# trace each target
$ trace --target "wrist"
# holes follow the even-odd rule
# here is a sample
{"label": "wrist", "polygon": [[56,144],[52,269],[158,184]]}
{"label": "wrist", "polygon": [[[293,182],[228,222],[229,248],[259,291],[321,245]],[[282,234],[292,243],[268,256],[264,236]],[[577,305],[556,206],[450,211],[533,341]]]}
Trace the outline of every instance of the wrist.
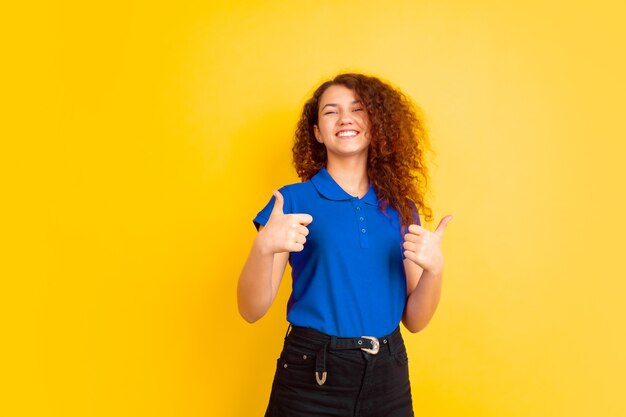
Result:
{"label": "wrist", "polygon": [[257,251],[262,255],[266,256],[275,254],[270,244],[266,238],[266,235],[262,229],[257,235],[254,240],[253,244],[253,248]]}
{"label": "wrist", "polygon": [[443,265],[442,267],[430,269],[424,269],[423,273],[431,278],[435,279],[439,279],[442,277],[443,273]]}

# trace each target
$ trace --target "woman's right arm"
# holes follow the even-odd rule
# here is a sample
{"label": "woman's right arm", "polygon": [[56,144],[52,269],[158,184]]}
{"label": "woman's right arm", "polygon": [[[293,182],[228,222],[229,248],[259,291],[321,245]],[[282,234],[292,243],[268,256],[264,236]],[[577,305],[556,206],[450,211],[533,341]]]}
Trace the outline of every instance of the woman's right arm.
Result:
{"label": "woman's right arm", "polygon": [[[257,235],[239,278],[238,287],[238,304],[239,312],[246,321],[252,323],[263,317],[273,302],[278,291],[289,257],[289,252],[274,253],[264,246],[262,239]],[[260,234],[264,226],[260,226],[259,232]]]}
{"label": "woman's right arm", "polygon": [[308,230],[306,226],[313,220],[309,214],[283,214],[283,196],[278,190],[273,194],[276,198],[274,206],[266,225],[260,227],[238,281],[237,293],[239,314],[247,321],[252,323],[263,317],[274,301],[289,258],[289,252],[298,252],[303,250]]}

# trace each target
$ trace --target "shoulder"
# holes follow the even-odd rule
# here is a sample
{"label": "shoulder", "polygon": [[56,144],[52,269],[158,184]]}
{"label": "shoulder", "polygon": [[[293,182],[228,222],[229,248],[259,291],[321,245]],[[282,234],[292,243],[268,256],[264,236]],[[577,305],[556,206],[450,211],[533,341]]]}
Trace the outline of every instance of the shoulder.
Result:
{"label": "shoulder", "polygon": [[[293,183],[285,185],[277,189],[281,194],[283,198],[284,202],[283,211],[287,214],[291,213],[297,203],[303,201],[307,200],[309,197],[309,192],[313,187],[308,182]],[[275,198],[272,196],[270,200],[270,205],[273,205]]]}
{"label": "shoulder", "polygon": [[[294,202],[299,200],[298,195],[298,191],[301,187],[301,183],[294,183],[285,185],[279,188],[275,189],[279,191],[283,199],[283,213],[288,214],[293,213],[294,207]],[[264,207],[258,212],[253,221],[258,230],[268,221],[277,198],[269,192],[269,199]]]}
{"label": "shoulder", "polygon": [[307,181],[289,184],[282,187],[279,190],[283,195],[288,193],[290,197],[294,197],[303,196],[312,191],[314,191],[314,187],[310,180]]}
{"label": "shoulder", "polygon": [[285,185],[282,188],[293,190],[295,190],[304,189],[309,187],[313,184],[312,183],[310,179],[309,180],[298,182],[293,183]]}

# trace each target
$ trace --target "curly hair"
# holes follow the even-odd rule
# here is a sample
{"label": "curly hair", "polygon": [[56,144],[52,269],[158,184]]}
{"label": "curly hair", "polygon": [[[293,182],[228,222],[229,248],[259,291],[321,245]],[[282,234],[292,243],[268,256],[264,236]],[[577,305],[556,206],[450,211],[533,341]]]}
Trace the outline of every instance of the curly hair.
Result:
{"label": "curly hair", "polygon": [[375,77],[352,73],[343,73],[320,85],[305,104],[295,132],[295,140],[292,150],[295,169],[302,182],[311,179],[327,162],[326,147],[315,139],[314,127],[318,122],[318,110],[320,98],[327,88],[333,85],[342,85],[354,91],[365,107],[370,119],[371,127],[371,141],[368,153],[367,174],[373,185],[379,200],[379,209],[384,212],[389,204],[399,213],[402,226],[406,227],[414,222],[413,217],[416,209],[428,221],[432,221],[432,209],[426,204],[425,195],[429,181],[428,170],[425,164],[425,151],[430,150],[428,137],[422,117],[418,117],[419,109],[410,99],[397,89]]}

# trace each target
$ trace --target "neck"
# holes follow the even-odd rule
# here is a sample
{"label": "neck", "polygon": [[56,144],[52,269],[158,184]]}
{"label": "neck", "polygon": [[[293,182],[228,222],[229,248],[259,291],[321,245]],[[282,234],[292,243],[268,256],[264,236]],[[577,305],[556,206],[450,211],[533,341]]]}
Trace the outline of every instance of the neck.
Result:
{"label": "neck", "polygon": [[366,194],[369,189],[369,179],[367,175],[367,160],[363,159],[358,160],[354,159],[342,160],[338,160],[328,159],[326,169],[339,186],[350,195],[361,198]]}

